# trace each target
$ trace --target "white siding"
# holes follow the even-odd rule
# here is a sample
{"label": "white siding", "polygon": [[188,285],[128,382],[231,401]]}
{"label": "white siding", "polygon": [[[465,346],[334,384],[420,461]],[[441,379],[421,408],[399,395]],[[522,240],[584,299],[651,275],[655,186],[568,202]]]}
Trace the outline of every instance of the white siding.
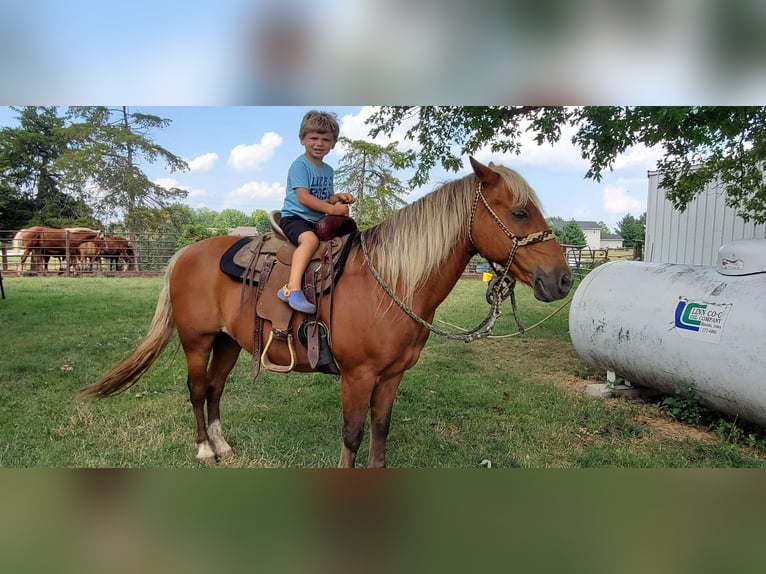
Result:
{"label": "white siding", "polygon": [[601,232],[600,228],[598,229],[582,229],[585,236],[587,246],[593,250],[597,250],[601,248],[601,240],[600,236]]}
{"label": "white siding", "polygon": [[717,264],[718,249],[724,244],[736,239],[761,238],[766,240],[766,225],[747,222],[737,215],[735,209],[725,206],[725,193],[722,187],[712,183],[688,205],[686,211],[682,213],[674,209],[672,203],[665,198],[665,191],[659,187],[661,172],[651,170],[648,174],[649,185],[647,203],[646,237],[644,257],[646,261],[653,262],[713,266]]}

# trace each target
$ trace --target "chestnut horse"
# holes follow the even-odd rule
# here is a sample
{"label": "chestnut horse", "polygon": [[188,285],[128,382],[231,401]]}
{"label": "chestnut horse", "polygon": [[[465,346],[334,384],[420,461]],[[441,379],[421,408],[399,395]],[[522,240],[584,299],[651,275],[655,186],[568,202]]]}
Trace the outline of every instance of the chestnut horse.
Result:
{"label": "chestnut horse", "polygon": [[109,260],[109,266],[110,270],[117,270],[120,258],[123,260],[122,271],[137,270],[135,252],[133,243],[124,237],[116,236],[109,236],[105,238],[105,246],[102,250],[101,256]]}
{"label": "chestnut horse", "polygon": [[[393,404],[403,373],[415,365],[430,333],[426,322],[432,321],[437,308],[452,290],[475,253],[503,266],[503,273],[531,287],[537,299],[548,302],[566,297],[572,283],[572,274],[557,242],[541,214],[535,194],[523,178],[506,167],[482,164],[470,157],[474,173],[445,184],[376,225],[355,236],[342,274],[335,287],[333,305],[320,305],[319,319],[330,326],[332,350],[341,374],[342,440],[339,467],[354,467],[368,411],[370,415],[369,467],[384,467]],[[157,360],[176,330],[187,360],[187,382],[194,414],[198,458],[210,460],[231,455],[231,448],[223,437],[219,406],[226,379],[243,348],[252,353],[254,346],[250,294],[241,302],[241,284],[218,270],[222,254],[240,238],[221,235],[185,247],[171,258],[150,330],[135,351],[96,382],[81,389],[80,398],[102,398],[131,386]],[[298,344],[296,371],[311,371],[306,351]],[[270,359],[285,366],[290,357],[285,344]],[[297,312],[293,326],[294,331],[306,317]]]}
{"label": "chestnut horse", "polygon": [[103,232],[85,228],[70,228],[64,229],[35,226],[22,230],[16,234],[16,239],[20,239],[24,245],[24,252],[21,259],[19,268],[21,271],[28,257],[32,255],[32,270],[46,272],[48,261],[51,256],[58,257],[63,261],[68,260],[70,267],[75,265],[79,246],[83,243],[91,241],[96,241],[103,238]]}

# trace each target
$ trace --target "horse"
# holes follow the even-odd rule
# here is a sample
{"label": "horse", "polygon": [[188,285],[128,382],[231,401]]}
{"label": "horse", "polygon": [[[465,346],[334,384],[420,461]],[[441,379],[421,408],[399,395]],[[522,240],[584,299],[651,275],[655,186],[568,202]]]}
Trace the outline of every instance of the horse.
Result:
{"label": "horse", "polygon": [[24,251],[20,263],[20,271],[31,253],[32,257],[32,271],[38,271],[47,272],[48,261],[51,256],[58,257],[69,262],[70,268],[77,262],[77,249],[83,242],[96,241],[103,238],[103,232],[81,227],[60,229],[40,226],[35,226],[21,231],[14,236],[22,241],[24,245]]}
{"label": "horse", "polygon": [[109,259],[109,266],[110,270],[117,270],[120,257],[123,261],[122,270],[126,271],[131,270],[136,270],[136,260],[134,247],[132,242],[123,237],[117,236],[109,236],[105,238],[105,246],[102,251],[102,257]]}
{"label": "horse", "polygon": [[90,241],[82,243],[78,248],[79,269],[84,272],[87,268],[91,271],[100,271],[102,268],[102,255],[105,243],[104,239],[96,241]]}
{"label": "horse", "polygon": [[[501,165],[485,165],[470,157],[472,173],[447,182],[368,229],[349,236],[351,244],[345,266],[334,287],[331,305],[320,305],[316,316],[329,327],[332,353],[339,369],[342,421],[339,467],[354,468],[369,411],[370,422],[369,467],[385,467],[387,442],[394,399],[405,372],[416,364],[430,333],[434,313],[459,280],[473,255],[479,253],[493,264],[503,265],[497,276],[512,278],[530,287],[538,300],[549,302],[564,298],[572,286],[572,273],[556,240],[544,219],[535,192],[518,173]],[[240,238],[219,235],[184,247],[171,258],[149,331],[133,352],[95,382],[80,389],[78,399],[89,400],[110,396],[131,386],[161,355],[176,331],[187,362],[187,381],[194,418],[197,458],[211,463],[233,455],[222,433],[220,401],[226,380],[243,348],[250,352],[262,348],[263,341],[255,341],[251,308],[257,293],[242,291],[242,284],[219,270],[220,257]],[[294,371],[312,372],[305,350],[298,345]],[[270,360],[285,365],[291,354],[282,342]],[[307,316],[296,311],[292,325],[295,330]]]}

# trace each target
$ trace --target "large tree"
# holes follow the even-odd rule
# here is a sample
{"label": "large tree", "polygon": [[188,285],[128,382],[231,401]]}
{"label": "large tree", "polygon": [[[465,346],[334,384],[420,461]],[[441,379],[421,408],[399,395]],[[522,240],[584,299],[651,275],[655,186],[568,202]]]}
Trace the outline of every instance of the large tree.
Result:
{"label": "large tree", "polygon": [[462,167],[464,157],[488,145],[495,152],[520,152],[520,137],[524,131],[531,130],[538,144],[553,143],[560,139],[562,127],[571,125],[578,129],[571,141],[580,148],[583,158],[591,163],[585,177],[600,180],[605,170],[612,168],[617,157],[634,145],[661,146],[664,154],[657,167],[663,172],[661,184],[677,209],[684,210],[690,201],[711,182],[720,182],[726,191],[728,204],[736,209],[743,218],[760,223],[766,222],[766,188],[763,173],[766,156],[766,107],[689,106],[685,107],[621,106],[554,107],[542,106],[439,107],[386,106],[379,109],[368,121],[372,137],[380,133],[390,134],[401,124],[410,125],[405,138],[419,142],[421,148],[415,160],[417,167],[412,183],[419,185],[427,181],[430,170],[437,164],[455,172]]}
{"label": "large tree", "polygon": [[636,241],[645,241],[645,232],[646,212],[637,219],[630,214],[626,214],[617,224],[617,231],[623,239],[623,247],[632,247]]}
{"label": "large tree", "polygon": [[397,151],[397,142],[384,146],[361,140],[352,140],[342,137],[339,141],[343,144],[345,151],[335,175],[335,190],[351,193],[357,201],[352,205],[351,213],[360,227],[365,228],[375,224],[406,203],[402,196],[408,191],[394,174],[394,170],[412,162],[411,152]]}
{"label": "large tree", "polygon": [[186,192],[178,188],[166,188],[149,180],[141,168],[141,162],[153,163],[160,160],[165,162],[170,171],[183,171],[189,168],[185,161],[152,140],[154,131],[168,127],[172,121],[154,115],[129,111],[127,107],[110,108],[103,106],[69,108],[67,115],[71,122],[67,129],[69,137],[69,149],[58,162],[65,170],[67,183],[71,189],[86,193],[95,204],[98,210],[106,215],[123,214],[127,217],[135,210],[164,208],[173,201],[186,196]]}
{"label": "large tree", "polygon": [[57,107],[16,107],[20,126],[0,128],[0,202],[5,220],[7,210],[14,208],[14,214],[7,213],[8,220],[21,221],[24,210],[33,214],[26,223],[60,224],[96,222],[92,215],[109,216],[119,213],[129,219],[134,211],[166,207],[172,199],[185,196],[186,192],[177,188],[167,189],[150,181],[141,168],[142,162],[165,161],[171,171],[187,169],[186,162],[152,141],[152,131],[167,127],[171,121],[148,114],[129,112],[127,108],[87,107],[71,107],[61,116]]}
{"label": "large tree", "polygon": [[55,225],[78,224],[86,225],[93,224],[92,211],[80,198],[71,197],[65,192],[64,173],[59,164],[61,157],[67,152],[68,140],[64,118],[59,116],[56,107],[43,107],[29,106],[22,108],[13,108],[17,113],[19,127],[0,128],[0,228],[11,229],[32,224]]}

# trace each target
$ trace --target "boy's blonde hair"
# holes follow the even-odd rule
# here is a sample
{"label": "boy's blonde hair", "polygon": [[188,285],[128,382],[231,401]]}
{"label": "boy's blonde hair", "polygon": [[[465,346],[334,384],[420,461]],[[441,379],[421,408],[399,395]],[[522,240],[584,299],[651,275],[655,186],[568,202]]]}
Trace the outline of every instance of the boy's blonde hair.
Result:
{"label": "boy's blonde hair", "polygon": [[335,143],[339,138],[339,134],[340,130],[336,114],[332,112],[328,112],[312,110],[305,114],[301,123],[299,134],[300,139],[304,138],[308,132],[328,133],[332,133]]}

